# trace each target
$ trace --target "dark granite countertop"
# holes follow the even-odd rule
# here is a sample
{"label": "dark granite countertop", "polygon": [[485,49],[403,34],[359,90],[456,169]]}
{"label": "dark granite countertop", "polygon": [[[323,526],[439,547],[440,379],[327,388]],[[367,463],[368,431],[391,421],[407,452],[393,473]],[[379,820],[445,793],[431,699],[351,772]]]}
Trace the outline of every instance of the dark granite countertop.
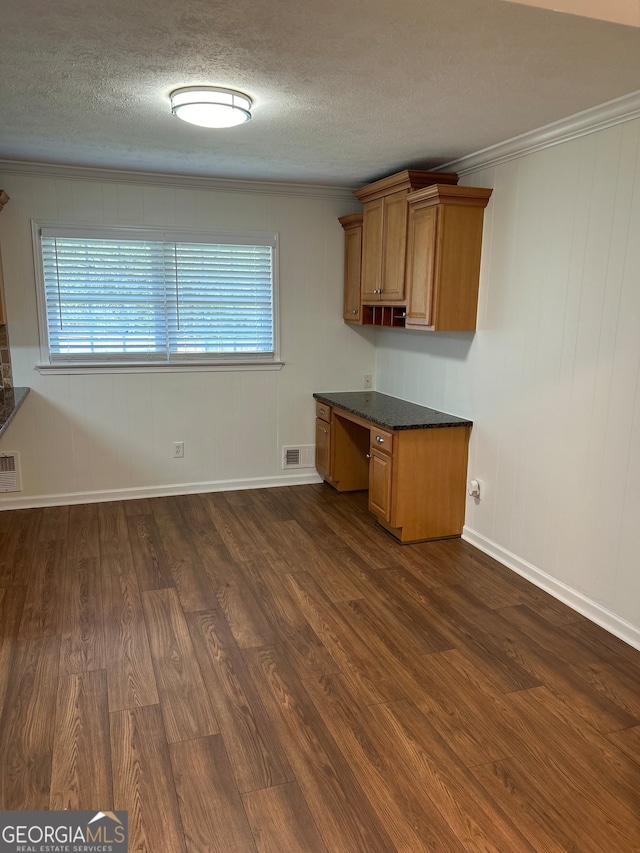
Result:
{"label": "dark granite countertop", "polygon": [[28,387],[18,387],[8,390],[4,390],[0,389],[0,434],[1,436],[24,401],[30,390]]}
{"label": "dark granite countertop", "polygon": [[357,391],[355,392],[341,392],[313,393],[314,398],[320,402],[336,407],[390,430],[398,430],[464,426],[472,426],[472,421],[438,411],[374,391]]}

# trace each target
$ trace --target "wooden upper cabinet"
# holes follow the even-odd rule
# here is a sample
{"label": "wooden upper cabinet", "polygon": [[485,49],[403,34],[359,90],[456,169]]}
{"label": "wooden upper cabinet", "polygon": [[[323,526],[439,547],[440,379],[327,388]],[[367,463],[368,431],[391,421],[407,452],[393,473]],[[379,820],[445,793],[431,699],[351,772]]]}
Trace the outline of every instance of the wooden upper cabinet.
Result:
{"label": "wooden upper cabinet", "polygon": [[[4,286],[2,264],[1,254],[0,256],[0,326],[7,323],[4,299]],[[9,201],[9,197],[4,190],[0,190],[0,212],[1,212],[6,203]]]}
{"label": "wooden upper cabinet", "polygon": [[453,173],[417,172],[406,170],[355,191],[355,195],[364,204],[361,225],[356,214],[339,219],[345,229],[345,287],[344,320],[351,323],[435,331],[473,331],[476,326],[480,264],[484,210],[492,193],[491,189],[457,186],[457,175]]}
{"label": "wooden upper cabinet", "polygon": [[491,189],[442,185],[438,184],[408,195],[408,232],[406,277],[407,285],[407,305],[406,328],[423,329],[438,331],[470,331],[476,328],[478,292],[484,210],[492,193]]}
{"label": "wooden upper cabinet", "polygon": [[356,196],[363,204],[362,300],[364,304],[402,302],[405,297],[405,263],[407,239],[407,198],[411,192],[439,181],[444,184],[457,184],[457,176],[453,173],[437,173],[406,170],[354,191]]}
{"label": "wooden upper cabinet", "polygon": [[343,317],[346,323],[362,324],[362,304],[361,289],[362,267],[362,245],[363,213],[358,213],[340,217],[339,220],[345,232],[344,290],[344,302]]}

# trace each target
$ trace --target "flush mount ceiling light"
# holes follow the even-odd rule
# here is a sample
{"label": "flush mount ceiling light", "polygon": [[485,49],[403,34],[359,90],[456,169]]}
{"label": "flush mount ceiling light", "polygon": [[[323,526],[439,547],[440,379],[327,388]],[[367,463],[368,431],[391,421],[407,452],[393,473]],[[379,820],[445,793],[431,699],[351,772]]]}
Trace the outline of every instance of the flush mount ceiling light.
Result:
{"label": "flush mount ceiling light", "polygon": [[174,115],[187,122],[204,127],[213,128],[222,128],[240,125],[250,120],[252,100],[246,95],[238,91],[224,88],[209,86],[190,86],[176,89],[170,93],[171,110]]}

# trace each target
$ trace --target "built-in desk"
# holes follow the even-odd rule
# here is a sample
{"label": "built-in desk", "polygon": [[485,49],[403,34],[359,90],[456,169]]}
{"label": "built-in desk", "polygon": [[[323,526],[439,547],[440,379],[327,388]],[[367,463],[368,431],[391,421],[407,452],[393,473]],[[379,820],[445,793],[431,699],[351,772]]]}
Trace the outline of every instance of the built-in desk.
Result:
{"label": "built-in desk", "polygon": [[467,420],[379,393],[366,391],[356,392],[315,393],[316,407],[316,467],[325,480],[338,491],[369,490],[369,510],[376,515],[378,523],[402,543],[457,536],[461,534],[464,521],[468,442],[472,422]]}

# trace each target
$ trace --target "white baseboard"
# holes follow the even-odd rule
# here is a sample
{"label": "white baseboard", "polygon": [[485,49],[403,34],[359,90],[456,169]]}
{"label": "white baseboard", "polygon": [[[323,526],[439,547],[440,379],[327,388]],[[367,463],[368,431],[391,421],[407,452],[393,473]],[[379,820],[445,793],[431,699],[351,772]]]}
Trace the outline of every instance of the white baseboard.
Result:
{"label": "white baseboard", "polygon": [[464,526],[462,535],[463,539],[531,582],[633,647],[640,650],[640,629],[605,608],[592,600],[496,543],[471,528]]}
{"label": "white baseboard", "polygon": [[314,470],[302,473],[290,474],[278,476],[190,483],[112,490],[106,490],[48,495],[33,495],[29,496],[0,498],[0,511],[16,509],[38,508],[42,507],[149,498],[188,494],[268,488],[321,483],[322,479]]}

